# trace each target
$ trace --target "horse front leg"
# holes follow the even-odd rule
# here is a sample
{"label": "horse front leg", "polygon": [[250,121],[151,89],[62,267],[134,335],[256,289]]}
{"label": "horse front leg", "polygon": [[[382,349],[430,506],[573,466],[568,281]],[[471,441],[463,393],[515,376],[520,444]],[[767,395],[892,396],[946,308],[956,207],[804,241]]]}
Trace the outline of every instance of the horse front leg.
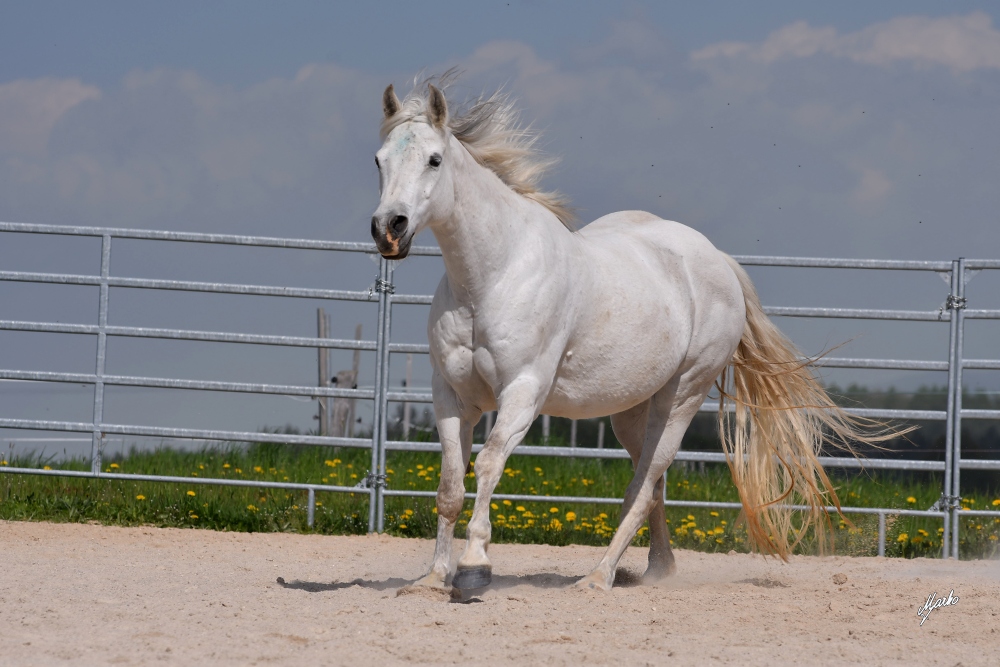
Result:
{"label": "horse front leg", "polygon": [[450,572],[451,553],[455,526],[463,507],[465,490],[464,479],[471,455],[473,428],[481,416],[481,410],[468,408],[462,411],[455,391],[435,372],[433,381],[434,405],[437,426],[442,448],[442,459],[439,484],[436,501],[438,513],[437,535],[433,559],[428,573],[413,585],[447,589],[447,578]]}
{"label": "horse front leg", "polygon": [[541,393],[537,382],[530,379],[518,379],[506,387],[498,400],[498,414],[497,421],[483,449],[477,457],[475,468],[477,484],[477,493],[472,517],[467,528],[467,544],[458,564],[453,586],[459,589],[482,588],[491,582],[491,566],[487,553],[491,537],[490,510],[491,498],[503,472],[507,459],[514,449],[520,444],[537,415]]}

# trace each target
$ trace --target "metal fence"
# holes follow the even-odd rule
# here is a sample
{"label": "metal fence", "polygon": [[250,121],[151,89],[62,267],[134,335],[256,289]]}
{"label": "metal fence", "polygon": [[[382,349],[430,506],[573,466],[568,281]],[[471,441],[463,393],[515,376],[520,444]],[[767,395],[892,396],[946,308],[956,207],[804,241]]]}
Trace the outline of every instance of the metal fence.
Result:
{"label": "metal fence", "polygon": [[[90,472],[0,467],[6,473],[257,487],[308,491],[308,524],[313,525],[316,491],[361,494],[368,496],[369,531],[384,530],[384,498],[393,496],[434,497],[434,493],[387,488],[385,470],[388,451],[440,451],[440,443],[388,440],[389,403],[431,403],[430,393],[388,390],[390,353],[429,353],[428,345],[391,343],[392,305],[431,303],[431,295],[395,294],[392,263],[380,258],[377,280],[367,292],[241,284],[115,277],[110,270],[113,238],[376,254],[374,244],[246,236],[106,228],[0,223],[0,232],[97,237],[101,239],[100,275],[85,275],[0,271],[0,281],[98,286],[100,290],[97,325],[0,320],[0,330],[95,335],[98,341],[94,374],[0,369],[0,380],[89,384],[94,386],[93,419],[89,422],[0,418],[0,428],[89,433],[92,441]],[[962,419],[1000,419],[1000,410],[962,409],[962,374],[965,369],[1000,369],[1000,359],[966,359],[962,353],[966,319],[1000,319],[1000,310],[979,310],[967,308],[966,282],[978,270],[1000,270],[1000,260],[908,261],[748,256],[735,256],[742,265],[934,272],[947,276],[951,289],[943,308],[928,311],[832,308],[765,307],[769,316],[939,322],[949,323],[949,342],[944,361],[824,357],[818,365],[839,368],[948,371],[946,410],[850,410],[854,415],[882,419],[945,421],[945,461],[834,457],[820,458],[826,467],[931,471],[944,473],[941,499],[929,510],[886,508],[841,507],[843,513],[877,515],[879,529],[878,554],[884,556],[887,515],[935,517],[943,520],[943,555],[958,558],[959,516],[999,516],[999,511],[961,509],[960,480],[962,470],[1000,470],[1000,461],[962,458],[961,451]],[[108,336],[256,344],[274,346],[363,350],[375,352],[375,381],[373,390],[112,375],[104,372]],[[373,401],[373,434],[370,439],[163,427],[108,423],[103,418],[104,387],[114,385],[294,396],[364,399]],[[358,487],[112,473],[102,471],[101,456],[103,441],[110,435],[123,435],[353,447],[371,450],[371,469]],[[350,340],[108,325],[109,287],[372,302],[377,311],[376,340]],[[519,455],[613,458],[629,458],[625,450],[524,445],[516,450]],[[618,504],[621,498],[495,494],[497,499]],[[725,463],[723,452],[679,452],[676,461]],[[665,505],[681,507],[740,508],[738,503],[673,500],[664,497]],[[413,247],[410,255],[441,255],[437,248]],[[718,406],[706,402],[703,412],[715,412]]]}

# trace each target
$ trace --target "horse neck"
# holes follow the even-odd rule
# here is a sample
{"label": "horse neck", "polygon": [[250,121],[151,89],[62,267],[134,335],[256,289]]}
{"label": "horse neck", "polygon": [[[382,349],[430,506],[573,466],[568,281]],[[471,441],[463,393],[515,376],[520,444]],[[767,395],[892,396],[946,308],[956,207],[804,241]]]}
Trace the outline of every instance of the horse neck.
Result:
{"label": "horse neck", "polygon": [[453,294],[460,302],[473,303],[504,275],[514,256],[522,256],[527,252],[538,253],[557,252],[561,234],[569,234],[554,215],[542,206],[514,192],[491,171],[478,163],[456,139],[451,140],[459,146],[453,146],[452,154],[462,156],[455,162],[453,178],[455,202],[449,217],[431,227],[441,249],[446,270]]}

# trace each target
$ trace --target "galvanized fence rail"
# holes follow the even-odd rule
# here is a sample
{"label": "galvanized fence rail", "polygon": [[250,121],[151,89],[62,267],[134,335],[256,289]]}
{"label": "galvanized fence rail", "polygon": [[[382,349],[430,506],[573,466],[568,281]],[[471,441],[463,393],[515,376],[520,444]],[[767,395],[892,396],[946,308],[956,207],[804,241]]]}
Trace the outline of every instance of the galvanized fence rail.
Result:
{"label": "galvanized fence rail", "polygon": [[[377,254],[373,244],[249,236],[0,222],[0,232],[97,237],[102,239],[100,275],[85,275],[0,271],[0,281],[99,286],[98,325],[0,320],[0,330],[97,335],[97,351],[94,374],[0,369],[0,380],[77,383],[94,385],[93,421],[89,422],[0,418],[0,428],[90,433],[92,441],[90,472],[0,467],[4,473],[241,486],[308,491],[308,525],[313,525],[316,491],[360,494],[368,496],[369,531],[383,531],[386,496],[433,497],[435,493],[386,488],[386,454],[390,451],[440,451],[440,444],[388,439],[389,403],[431,403],[430,393],[388,390],[391,353],[429,353],[428,345],[391,343],[392,305],[431,303],[431,295],[395,294],[392,263],[379,258],[378,276],[368,292],[124,277],[111,274],[111,247],[114,238]],[[1000,359],[964,359],[963,350],[965,319],[1000,319],[1000,310],[968,309],[965,285],[976,271],[1000,269],[1000,260],[910,261],[752,256],[735,256],[741,265],[936,272],[947,276],[951,287],[946,303],[940,309],[923,311],[876,309],[765,307],[769,316],[944,322],[949,323],[949,341],[946,359],[938,361],[892,359],[822,358],[817,365],[836,368],[948,371],[946,410],[849,410],[855,415],[883,419],[945,421],[945,461],[834,457],[820,459],[826,467],[935,471],[944,473],[941,499],[929,510],[856,507],[841,507],[843,513],[877,515],[879,528],[878,554],[884,556],[887,515],[938,517],[943,522],[943,555],[958,558],[959,516],[1000,516],[998,511],[962,511],[959,476],[962,470],[1000,470],[1000,461],[962,458],[961,451],[962,419],[1000,419],[1000,410],[962,409],[962,372],[966,369],[1000,370]],[[365,350],[376,352],[375,379],[373,390],[112,375],[105,372],[107,336],[241,343],[276,346]],[[374,401],[372,438],[353,438],[162,427],[108,423],[102,418],[105,386],[155,387],[258,394],[362,399]],[[109,287],[187,291],[370,302],[378,308],[376,340],[350,340],[108,325]],[[102,472],[101,448],[108,434],[230,441],[356,447],[370,450],[371,468],[361,483],[354,487],[209,478],[187,478]],[[625,450],[537,446],[520,446],[518,455],[629,458]],[[495,494],[495,498],[523,501],[575,502],[621,504],[621,498]],[[739,509],[739,503],[675,500],[663,498],[667,506]],[[725,455],[719,452],[679,452],[677,461],[725,463]],[[413,247],[410,255],[437,256],[441,252],[433,247]],[[706,402],[700,410],[714,413],[718,406]]]}

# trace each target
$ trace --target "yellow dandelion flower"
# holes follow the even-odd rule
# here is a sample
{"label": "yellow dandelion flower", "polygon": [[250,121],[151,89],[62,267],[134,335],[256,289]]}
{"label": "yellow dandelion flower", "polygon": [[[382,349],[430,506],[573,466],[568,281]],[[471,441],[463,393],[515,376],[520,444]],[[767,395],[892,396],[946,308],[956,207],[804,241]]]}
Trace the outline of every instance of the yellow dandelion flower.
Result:
{"label": "yellow dandelion flower", "polygon": [[719,515],[720,514],[716,511],[712,511],[711,513],[710,511],[710,516],[714,517],[718,517]]}
{"label": "yellow dandelion flower", "polygon": [[906,498],[906,502],[911,504],[916,503],[916,498],[912,496],[910,496]]}
{"label": "yellow dandelion flower", "polygon": [[137,495],[136,496],[136,500],[140,500],[141,501],[146,499],[146,498],[144,495],[140,494]]}
{"label": "yellow dandelion flower", "polygon": [[490,505],[491,509],[496,510],[500,509],[499,508],[499,506],[495,503],[491,503]]}
{"label": "yellow dandelion flower", "polygon": [[527,509],[523,506],[519,505],[514,509],[519,512],[525,512],[526,510]]}
{"label": "yellow dandelion flower", "polygon": [[576,513],[572,511],[569,511],[565,513],[565,519],[567,522],[571,522],[575,521],[577,517]]}
{"label": "yellow dandelion flower", "polygon": [[318,500],[315,504],[315,506],[320,507],[324,504]]}
{"label": "yellow dandelion flower", "polygon": [[687,517],[688,520],[695,520],[695,518],[693,515],[689,514]]}
{"label": "yellow dandelion flower", "polygon": [[991,504],[994,506],[1000,506],[1000,498],[996,499],[994,499]]}
{"label": "yellow dandelion flower", "polygon": [[412,516],[414,514],[414,510],[411,509],[407,509],[402,513],[408,517]]}
{"label": "yellow dandelion flower", "polygon": [[43,465],[43,470],[52,470],[51,466],[45,465],[44,467]]}
{"label": "yellow dandelion flower", "polygon": [[407,527],[407,525],[405,524],[399,524],[398,528],[399,527],[401,529],[406,529]]}
{"label": "yellow dandelion flower", "polygon": [[906,533],[902,533],[897,537],[897,542],[901,543],[906,542],[909,538],[908,534]]}
{"label": "yellow dandelion flower", "polygon": [[225,469],[229,469],[231,467],[229,463],[224,463],[222,467]]}
{"label": "yellow dandelion flower", "polygon": [[263,468],[260,466],[255,466],[253,469],[254,471],[258,473],[262,473],[263,472]]}
{"label": "yellow dandelion flower", "polygon": [[120,466],[116,463],[111,463],[109,467],[113,469],[118,469],[119,467]]}
{"label": "yellow dandelion flower", "polygon": [[197,519],[199,518],[198,515],[195,514],[191,514],[189,515],[191,519]]}
{"label": "yellow dandelion flower", "polygon": [[195,491],[191,490],[186,491],[186,495],[192,497],[196,496],[196,495]]}
{"label": "yellow dandelion flower", "polygon": [[501,502],[506,506],[511,506],[512,504],[513,503],[509,500],[505,499]]}
{"label": "yellow dandelion flower", "polygon": [[557,513],[559,512],[559,508],[555,507],[551,507],[549,511],[551,512],[549,513]]}
{"label": "yellow dandelion flower", "polygon": [[257,512],[258,510],[258,508],[252,504],[251,504],[247,506],[247,509],[253,512]]}

